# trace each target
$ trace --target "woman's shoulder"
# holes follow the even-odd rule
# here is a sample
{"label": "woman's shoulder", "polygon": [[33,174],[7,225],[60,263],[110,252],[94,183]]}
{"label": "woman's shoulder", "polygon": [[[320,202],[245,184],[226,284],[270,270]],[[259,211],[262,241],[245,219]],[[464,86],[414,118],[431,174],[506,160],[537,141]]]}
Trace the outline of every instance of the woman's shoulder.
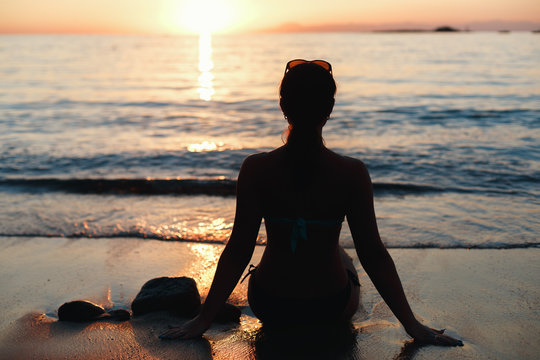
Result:
{"label": "woman's shoulder", "polygon": [[331,152],[333,167],[332,171],[335,177],[340,178],[342,188],[346,190],[350,197],[355,195],[353,194],[365,194],[371,192],[372,185],[370,176],[367,167],[362,160],[353,157],[341,155],[334,152]]}
{"label": "woman's shoulder", "polygon": [[355,158],[349,156],[341,155],[327,148],[329,158],[337,167],[349,173],[354,173],[363,174],[367,173],[367,168],[363,161],[359,159]]}
{"label": "woman's shoulder", "polygon": [[257,166],[262,163],[266,161],[267,161],[269,152],[259,152],[261,153],[257,153],[249,155],[244,159],[242,164],[242,168],[246,167],[250,167]]}
{"label": "woman's shoulder", "polygon": [[285,148],[281,147],[268,152],[263,152],[252,154],[246,157],[243,162],[243,167],[248,166],[252,167],[261,166],[261,165],[266,166],[270,162],[278,160],[283,154]]}
{"label": "woman's shoulder", "polygon": [[261,171],[265,169],[268,165],[269,161],[271,161],[271,156],[270,156],[272,152],[262,152],[249,155],[243,160],[241,167],[240,172],[246,174],[250,174],[250,176],[255,176],[259,175]]}

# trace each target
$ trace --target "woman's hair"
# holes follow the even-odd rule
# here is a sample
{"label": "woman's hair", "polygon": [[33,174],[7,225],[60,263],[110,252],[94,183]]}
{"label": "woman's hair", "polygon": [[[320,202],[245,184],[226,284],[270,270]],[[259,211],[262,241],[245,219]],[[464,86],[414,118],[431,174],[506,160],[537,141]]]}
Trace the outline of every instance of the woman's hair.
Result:
{"label": "woman's hair", "polygon": [[323,124],[328,118],[333,108],[336,89],[336,85],[331,73],[319,65],[307,62],[296,66],[286,72],[281,83],[280,90],[280,106],[289,124],[289,132],[287,138],[287,144],[293,147],[301,145],[308,146],[320,146],[322,143],[322,138],[317,132],[317,128]]}
{"label": "woman's hair", "polygon": [[286,72],[280,85],[280,106],[289,124],[286,147],[289,152],[296,169],[300,170],[304,173],[317,162],[323,140],[317,129],[327,121],[333,108],[336,89],[336,84],[331,73],[319,65],[309,62],[295,66]]}

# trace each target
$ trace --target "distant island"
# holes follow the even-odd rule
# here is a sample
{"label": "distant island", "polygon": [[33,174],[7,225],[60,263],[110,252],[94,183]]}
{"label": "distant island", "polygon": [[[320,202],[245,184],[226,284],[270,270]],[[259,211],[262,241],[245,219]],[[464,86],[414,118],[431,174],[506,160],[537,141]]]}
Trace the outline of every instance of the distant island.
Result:
{"label": "distant island", "polygon": [[462,31],[455,28],[453,28],[449,26],[440,26],[442,27],[438,27],[433,31],[438,32],[455,32]]}
{"label": "distant island", "polygon": [[342,23],[310,24],[304,24],[293,22],[283,23],[274,27],[255,30],[255,32],[272,33],[301,33],[318,32],[322,33],[329,32],[383,32],[406,33],[443,32],[497,31],[501,30],[516,31],[531,31],[536,33],[540,32],[539,22],[513,21],[497,21],[493,21],[458,23],[453,26],[421,23],[404,22],[384,23],[379,24],[375,23],[358,23],[354,22]]}
{"label": "distant island", "polygon": [[[429,32],[459,32],[463,31],[449,26],[444,25],[446,26],[441,26],[431,30],[419,29],[400,29],[378,30],[374,30],[374,32],[380,32],[401,33],[408,33]],[[466,30],[464,31],[468,31],[470,30]]]}

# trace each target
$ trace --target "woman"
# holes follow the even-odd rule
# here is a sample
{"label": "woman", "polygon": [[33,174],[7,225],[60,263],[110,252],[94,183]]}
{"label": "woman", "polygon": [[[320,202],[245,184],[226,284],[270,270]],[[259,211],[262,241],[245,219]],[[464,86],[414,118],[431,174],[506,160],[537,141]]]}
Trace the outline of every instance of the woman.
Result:
{"label": "woman", "polygon": [[305,324],[316,318],[318,322],[349,321],[356,311],[359,301],[359,285],[356,271],[351,260],[338,244],[342,221],[346,217],[361,264],[388,305],[411,337],[421,342],[443,345],[462,345],[459,341],[421,324],[411,311],[393,262],[379,236],[373,205],[372,185],[367,169],[361,161],[336,154],[323,145],[322,130],[333,108],[336,88],[330,63],[323,61],[291,60],[287,65],[280,89],[280,106],[289,124],[287,141],[285,145],[270,152],[249,156],[243,163],[238,177],[236,216],[231,236],[220,258],[213,282],[200,314],[180,327],[175,327],[164,333],[161,338],[193,338],[203,334],[238,282],[252,255],[261,221],[264,217],[267,234],[267,245],[259,265],[251,274],[248,292],[248,300],[255,315],[267,326],[280,326],[288,323]]}

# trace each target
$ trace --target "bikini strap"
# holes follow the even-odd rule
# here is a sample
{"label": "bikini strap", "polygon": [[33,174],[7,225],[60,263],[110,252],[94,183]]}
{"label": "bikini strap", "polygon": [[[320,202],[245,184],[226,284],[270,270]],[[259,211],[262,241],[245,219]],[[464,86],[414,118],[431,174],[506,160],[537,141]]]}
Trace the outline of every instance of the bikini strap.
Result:
{"label": "bikini strap", "polygon": [[291,239],[291,250],[293,254],[295,253],[299,237],[300,238],[304,240],[307,240],[307,229],[306,225],[307,223],[305,219],[298,217],[300,218],[297,218],[293,225],[291,236],[290,241]]}
{"label": "bikini strap", "polygon": [[291,250],[293,254],[295,253],[299,239],[307,240],[307,225],[314,224],[318,225],[331,226],[341,225],[344,220],[344,215],[342,217],[336,220],[307,220],[301,217],[295,219],[283,218],[265,217],[265,219],[273,222],[282,223],[293,224],[290,240],[291,246]]}
{"label": "bikini strap", "polygon": [[244,277],[242,279],[240,283],[243,283],[246,278],[251,275],[257,270],[257,266],[255,266],[252,264],[250,264],[249,267],[248,271]]}

